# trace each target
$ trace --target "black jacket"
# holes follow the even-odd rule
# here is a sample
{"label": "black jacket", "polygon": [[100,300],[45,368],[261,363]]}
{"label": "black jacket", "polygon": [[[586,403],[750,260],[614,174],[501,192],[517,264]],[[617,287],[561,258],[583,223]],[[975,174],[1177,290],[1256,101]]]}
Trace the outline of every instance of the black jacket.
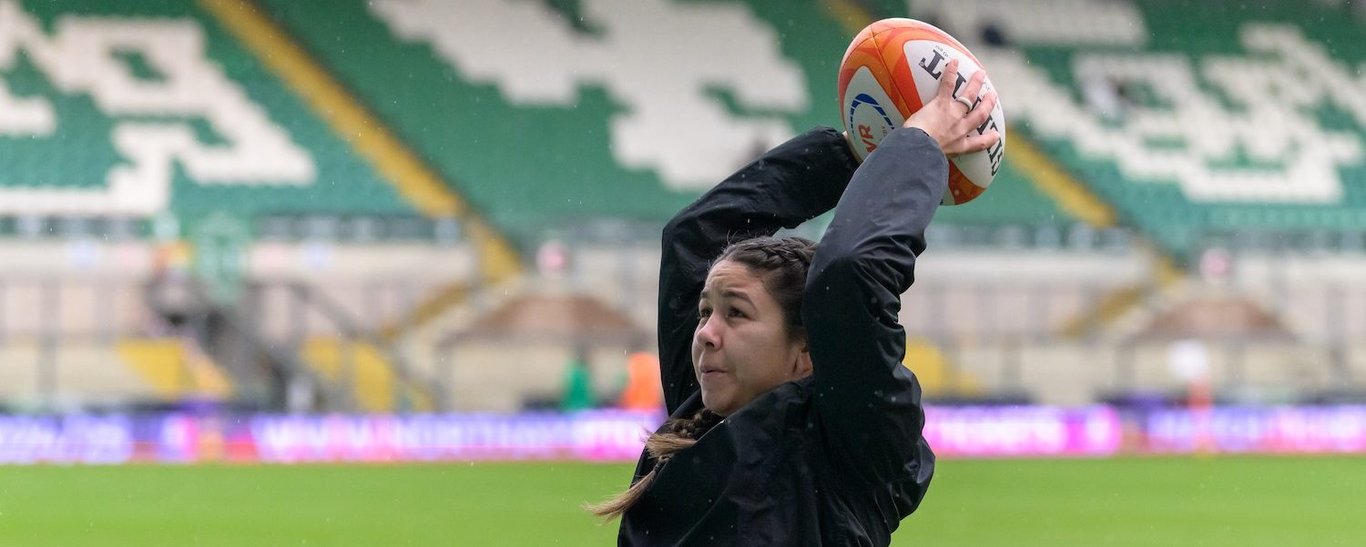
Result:
{"label": "black jacket", "polygon": [[[703,407],[689,347],[698,321],[697,303],[710,263],[727,243],[791,228],[838,205],[836,216],[818,246],[808,278],[802,311],[815,372],[803,380],[784,384],[745,405],[659,467],[655,481],[638,502],[623,515],[619,535],[620,545],[887,545],[900,520],[916,509],[933,473],[934,456],[922,436],[924,417],[918,380],[901,364],[906,336],[898,321],[901,294],[911,285],[916,257],[925,247],[923,234],[947,186],[947,160],[934,142],[918,129],[896,129],[859,168],[839,132],[817,128],[779,146],[728,178],[675,216],[664,229],[659,302],[659,343],[666,407],[673,418],[691,416]],[[637,481],[657,463],[643,453],[634,477]]]}

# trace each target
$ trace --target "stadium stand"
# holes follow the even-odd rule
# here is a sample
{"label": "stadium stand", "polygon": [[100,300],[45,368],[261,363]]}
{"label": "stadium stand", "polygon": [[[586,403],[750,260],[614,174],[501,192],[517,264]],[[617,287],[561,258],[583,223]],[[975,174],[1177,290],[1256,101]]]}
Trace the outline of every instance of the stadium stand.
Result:
{"label": "stadium stand", "polygon": [[[641,2],[639,9],[613,10],[604,2],[581,3],[584,14],[617,32],[588,33],[575,30],[564,14],[544,5],[487,1],[458,5],[436,1],[343,4],[334,17],[316,18],[305,4],[266,1],[262,4],[394,127],[396,132],[502,227],[532,241],[564,224],[600,217],[661,221],[762,149],[808,126],[837,123],[824,106],[835,102],[830,51],[843,51],[848,39],[836,26],[814,24],[827,17],[818,6],[755,7],[661,2]],[[997,178],[1009,194],[973,210],[945,211],[945,219],[968,223],[1003,217],[1017,223],[1048,223],[1058,213],[1020,175],[1008,170]],[[523,29],[521,47],[504,47],[480,34],[512,23]],[[630,28],[651,28],[650,41],[667,35],[686,40],[671,50],[644,54],[646,37],[629,34]],[[813,22],[796,30],[804,39],[781,41],[772,32],[776,21]],[[707,48],[727,43],[729,62],[721,65],[696,61],[714,57]],[[1043,208],[1011,207],[1009,196]],[[677,75],[661,78],[657,67],[665,64]],[[357,41],[371,45],[361,52],[350,45]],[[458,141],[488,146],[451,146]],[[754,41],[739,48],[736,39]],[[540,155],[526,148],[534,141]]]}
{"label": "stadium stand", "polygon": [[[405,238],[399,229],[406,219],[420,219],[419,211],[352,151],[349,142],[307,111],[306,102],[263,69],[254,55],[194,4],[159,1],[119,7],[89,1],[59,5],[7,0],[0,7],[0,173],[0,213],[6,233],[22,242],[6,241],[4,325],[6,347],[31,339],[58,338],[45,361],[22,358],[28,350],[12,349],[3,363],[25,371],[33,363],[52,363],[65,380],[42,390],[98,394],[123,385],[130,397],[176,400],[203,387],[216,396],[228,393],[235,378],[182,354],[175,338],[165,338],[143,300],[144,282],[164,238],[188,240],[200,247],[199,261],[209,256],[208,220],[226,217],[240,225],[243,241],[220,258],[236,262],[257,234],[289,236],[288,242]],[[282,222],[357,227],[347,233],[268,230]],[[173,368],[211,379],[207,387],[166,381]],[[128,368],[123,382],[108,381],[110,368]],[[255,264],[285,263],[277,246],[276,257]],[[419,235],[429,248],[433,235]],[[28,284],[25,274],[44,281]],[[252,272],[236,272],[239,282]]]}
{"label": "stadium stand", "polygon": [[[659,228],[681,205],[766,148],[809,126],[836,125],[834,68],[851,35],[875,17],[914,16],[939,24],[967,43],[990,70],[1011,122],[1005,162],[989,193],[966,206],[942,208],[929,235],[931,246],[900,314],[910,336],[907,365],[921,374],[929,396],[1081,404],[1124,391],[1179,390],[1166,353],[1183,335],[1156,328],[1219,310],[1265,313],[1280,334],[1252,344],[1255,333],[1211,336],[1213,367],[1228,389],[1315,391],[1366,375],[1366,284],[1366,161],[1363,156],[1362,27],[1332,3],[1267,2],[1239,11],[1226,2],[1014,1],[546,1],[353,0],[320,5],[287,0],[109,3],[0,1],[0,303],[0,376],[7,401],[157,402],[203,399],[268,408],[375,411],[504,410],[546,405],[583,336],[547,327],[519,330],[493,319],[566,300],[616,321],[617,334],[596,336],[589,352],[597,392],[611,394],[626,361],[653,329]],[[190,273],[189,303],[203,307],[196,320],[172,325],[148,287]],[[818,237],[827,216],[794,231]]]}
{"label": "stadium stand", "polygon": [[[1290,333],[1279,350],[1229,351],[1228,363],[1262,359],[1264,368],[1220,372],[1231,383],[1279,383],[1309,390],[1349,380],[1355,373],[1340,349],[1365,327],[1351,303],[1361,296],[1359,284],[1346,279],[1364,275],[1360,264],[1363,190],[1361,85],[1351,74],[1363,58],[1361,25],[1332,3],[1305,6],[1283,3],[1079,2],[1056,4],[1069,13],[1069,25],[1115,31],[1058,33],[1049,18],[1021,13],[1021,3],[979,1],[955,4],[951,11],[941,3],[919,1],[911,12],[941,15],[950,31],[967,37],[992,24],[1010,38],[1010,47],[976,49],[1004,94],[1018,133],[1041,146],[1062,168],[1114,209],[1120,223],[1132,226],[1197,275],[1166,291],[1150,291],[1120,316],[1130,325],[1173,318],[1160,310],[1173,305],[1193,313],[1218,305],[1179,306],[1194,293],[1235,287],[1260,308],[1276,315]],[[1161,355],[1152,355],[1136,370],[1150,375],[1134,382],[1150,384],[1168,373]],[[1270,379],[1284,374],[1317,379],[1316,386]],[[1145,339],[1150,352],[1160,354],[1169,341]],[[1327,267],[1321,253],[1332,253],[1337,267]],[[1277,351],[1296,353],[1298,357],[1267,357]],[[1337,347],[1329,356],[1309,348]]]}
{"label": "stadium stand", "polygon": [[[1361,27],[1353,21],[1326,15],[1330,7],[1293,8],[1287,3],[1265,3],[1234,18],[1225,1],[1191,7],[1183,3],[1141,2],[1117,13],[1119,4],[1072,12],[1102,28],[1125,26],[1141,33],[1103,33],[1078,48],[1082,33],[1059,42],[1040,29],[1028,29],[1031,18],[1009,19],[1018,30],[1015,48],[982,53],[1000,87],[1027,99],[1010,104],[1019,128],[1045,145],[1051,154],[1169,252],[1184,259],[1198,250],[1210,233],[1255,229],[1284,233],[1361,231],[1366,180],[1362,175],[1361,131],[1366,116],[1350,68],[1361,60]],[[1073,98],[1093,86],[1110,87],[1122,106],[1111,120],[1091,104]],[[1002,3],[981,2],[975,13],[1010,11]],[[981,20],[960,18],[956,23],[969,27]]]}
{"label": "stadium stand", "polygon": [[4,120],[7,153],[0,160],[5,173],[5,214],[146,217],[168,208],[187,222],[231,203],[234,214],[246,215],[265,212],[396,215],[413,213],[413,208],[348,151],[345,141],[309,115],[304,104],[264,71],[250,54],[190,4],[165,1],[114,7],[95,2],[57,5],[7,0],[0,7],[7,31],[0,45],[0,63],[17,120]]}

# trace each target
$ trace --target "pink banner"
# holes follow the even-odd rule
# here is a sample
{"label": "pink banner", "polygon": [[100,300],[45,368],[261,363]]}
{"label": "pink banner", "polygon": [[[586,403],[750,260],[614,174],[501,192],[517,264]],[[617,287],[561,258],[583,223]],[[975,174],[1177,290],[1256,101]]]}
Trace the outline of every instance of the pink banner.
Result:
{"label": "pink banner", "polygon": [[1093,407],[1076,409],[1013,406],[1009,407],[928,407],[924,434],[932,449],[941,456],[1004,457],[1027,456],[1103,456],[1113,454],[1120,449],[1122,427],[1117,413],[1109,407]]}
{"label": "pink banner", "polygon": [[[0,464],[66,463],[111,464],[135,461],[177,463],[212,462],[263,462],[268,463],[540,460],[631,461],[639,456],[645,437],[663,421],[663,414],[607,410],[572,413],[281,416],[277,415],[165,414],[138,416],[0,416]],[[1100,457],[1112,455],[1211,452],[1246,453],[1366,453],[1366,406],[1221,408],[1200,411],[1165,409],[1119,411],[1105,406],[1070,408],[1022,406],[1014,407],[929,407],[924,435],[940,457]]]}

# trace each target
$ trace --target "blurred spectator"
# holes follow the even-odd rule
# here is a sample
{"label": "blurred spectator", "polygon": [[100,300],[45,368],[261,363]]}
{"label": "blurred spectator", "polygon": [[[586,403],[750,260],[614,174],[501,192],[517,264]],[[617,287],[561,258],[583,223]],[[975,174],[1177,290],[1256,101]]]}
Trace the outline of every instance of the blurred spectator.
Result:
{"label": "blurred spectator", "polygon": [[151,274],[144,288],[146,302],[154,313],[173,329],[180,329],[188,320],[191,314],[195,313],[198,301],[192,284],[194,280],[189,271],[191,249],[188,244],[182,241],[173,241],[159,246],[155,251]]}
{"label": "blurred spectator", "polygon": [[592,409],[596,406],[595,397],[593,393],[591,371],[588,365],[587,352],[586,348],[580,347],[575,349],[575,354],[568,365],[565,377],[563,393],[560,406],[562,411],[569,412]]}
{"label": "blurred spectator", "polygon": [[1118,122],[1123,120],[1132,104],[1130,94],[1123,83],[1108,75],[1092,73],[1078,74],[1083,98],[1088,108],[1107,122]]}
{"label": "blurred spectator", "polygon": [[1008,38],[1003,28],[995,22],[986,22],[981,25],[981,39],[984,44],[990,47],[999,48],[1009,47],[1010,45]]}
{"label": "blurred spectator", "polygon": [[660,371],[658,358],[649,352],[638,352],[629,356],[627,364],[627,380],[619,401],[619,407],[626,410],[647,411],[656,411],[664,408]]}

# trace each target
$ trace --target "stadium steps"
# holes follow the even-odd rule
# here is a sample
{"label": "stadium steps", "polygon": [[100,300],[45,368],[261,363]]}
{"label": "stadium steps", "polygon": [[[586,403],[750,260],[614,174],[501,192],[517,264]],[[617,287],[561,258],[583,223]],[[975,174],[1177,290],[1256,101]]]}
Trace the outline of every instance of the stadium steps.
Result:
{"label": "stadium steps", "polygon": [[169,399],[179,399],[189,396],[210,398],[220,400],[230,397],[233,391],[230,380],[209,357],[187,349],[184,343],[177,339],[137,338],[121,340],[116,345],[116,351],[122,361],[128,365],[163,397]]}
{"label": "stadium steps", "polygon": [[[471,292],[462,303],[443,307],[432,317],[408,328],[396,335],[394,343],[399,346],[413,367],[412,372],[422,377],[439,379],[433,386],[441,391],[442,410],[515,412],[521,408],[526,392],[552,393],[558,384],[562,357],[550,348],[533,348],[531,344],[513,344],[508,347],[485,347],[467,344],[449,345],[453,336],[470,328],[485,314],[510,302],[530,289],[537,281],[527,276],[521,276],[492,289]],[[554,365],[537,368],[540,364],[548,361]]]}
{"label": "stadium steps", "polygon": [[431,395],[427,390],[411,386],[404,386],[399,394],[399,382],[394,373],[395,368],[383,351],[374,344],[327,337],[311,337],[304,343],[301,353],[303,360],[321,376],[343,386],[350,381],[352,395],[357,409],[369,412],[389,412],[408,410],[421,412],[433,410],[435,405]]}
{"label": "stadium steps", "polygon": [[[574,345],[586,342],[594,378],[594,392],[605,397],[618,390],[627,357],[643,339],[650,338],[636,318],[601,295],[573,289],[569,280],[525,275],[496,289],[474,292],[466,303],[446,309],[440,316],[408,332],[398,344],[414,366],[413,374],[440,380],[432,385],[442,391],[443,410],[513,412],[525,409],[528,404],[558,401],[567,364],[574,356]],[[566,305],[596,302],[586,315],[593,319],[565,322]],[[583,325],[610,320],[617,326],[611,333]],[[623,322],[637,325],[637,336],[626,335]],[[539,302],[529,309],[527,301]],[[532,321],[535,325],[520,325],[524,321]],[[510,320],[521,328],[503,323]],[[585,327],[576,335],[576,327]]]}
{"label": "stadium steps", "polygon": [[1061,334],[1066,338],[1075,339],[1083,337],[1090,333],[1106,329],[1144,303],[1153,286],[1159,291],[1172,287],[1184,279],[1184,275],[1171,258],[1153,251],[1156,255],[1153,284],[1142,283],[1117,289],[1099,298],[1093,306],[1066,322],[1060,330]]}
{"label": "stadium steps", "polygon": [[472,290],[471,284],[466,282],[453,282],[437,288],[410,312],[397,320],[381,328],[379,333],[382,340],[391,342],[398,338],[406,332],[420,327],[441,316],[450,309],[461,305],[469,300]]}
{"label": "stadium steps", "polygon": [[[521,276],[496,287],[470,292],[461,303],[442,307],[431,317],[406,329],[395,335],[395,342],[414,354],[414,364],[431,364],[439,357],[430,351],[451,334],[468,328],[483,314],[509,302],[534,287],[537,281],[529,276]],[[431,377],[435,376],[434,368],[426,368],[415,372]]]}

